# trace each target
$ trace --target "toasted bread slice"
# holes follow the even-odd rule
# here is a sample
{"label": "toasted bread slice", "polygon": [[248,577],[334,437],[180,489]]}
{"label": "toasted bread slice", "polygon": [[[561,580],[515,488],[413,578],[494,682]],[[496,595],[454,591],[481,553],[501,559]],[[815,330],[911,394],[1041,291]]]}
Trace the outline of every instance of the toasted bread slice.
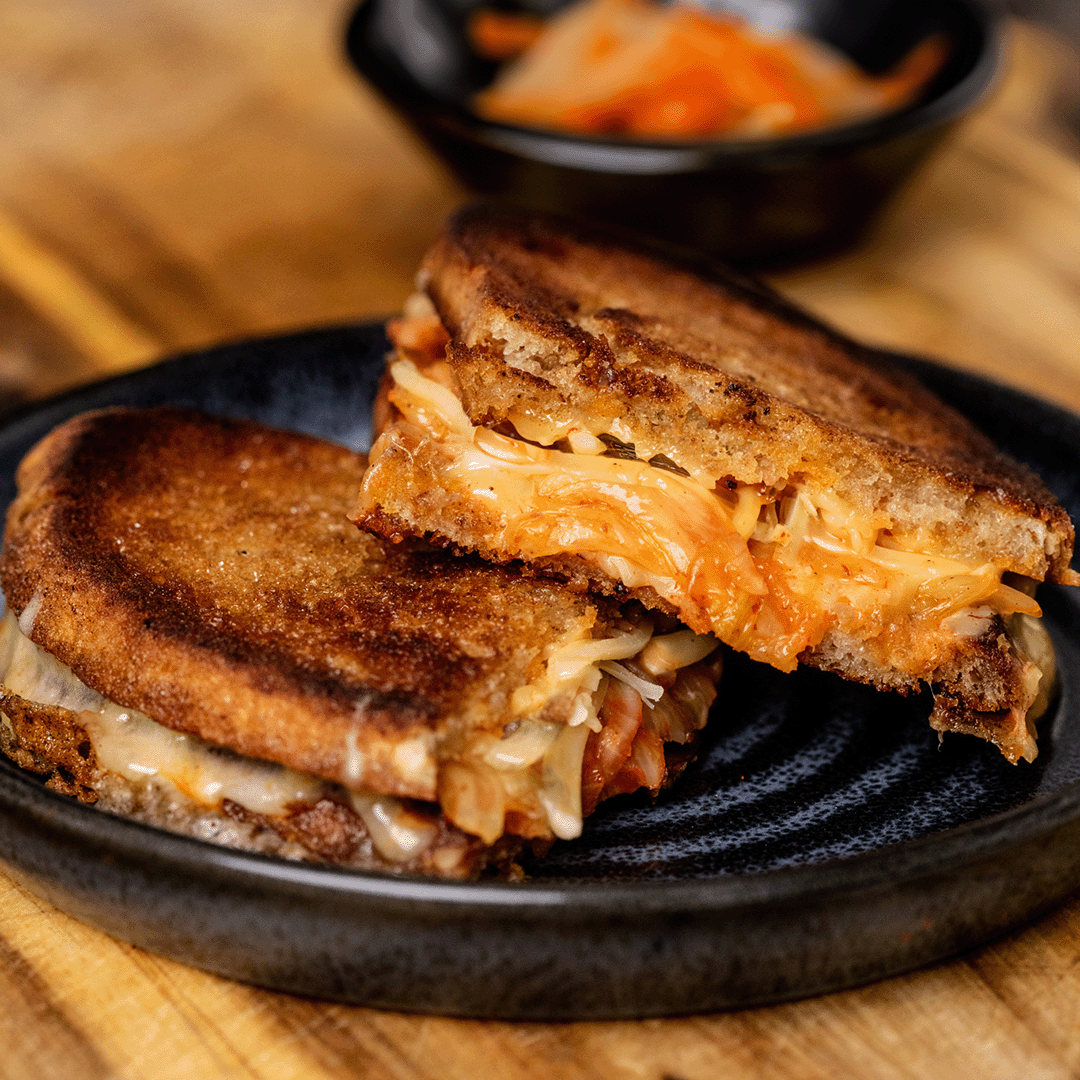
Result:
{"label": "toasted bread slice", "polygon": [[[714,645],[683,632],[655,638],[643,611],[577,595],[558,584],[438,552],[403,551],[359,532],[345,519],[364,471],[365,457],[319,439],[179,410],[108,410],[83,415],[58,428],[32,450],[18,470],[19,493],[9,512],[1,574],[9,610],[4,633],[2,744],[20,763],[50,775],[54,787],[187,831],[228,833],[233,842],[274,833],[273,850],[436,873],[466,874],[509,850],[503,834],[542,842],[574,835],[594,797],[640,786],[643,774],[626,768],[634,744],[651,762],[645,785],[655,789],[667,779],[663,740],[685,745],[704,722],[717,672]],[[627,695],[636,696],[636,723],[618,763],[597,764],[607,716]],[[646,724],[634,680],[643,692],[667,698],[656,719]],[[638,659],[665,649],[679,654],[644,671]],[[604,661],[625,676],[622,682],[597,668]]]}
{"label": "toasted bread slice", "polygon": [[774,486],[799,475],[809,492],[819,489],[887,513],[898,542],[931,531],[943,554],[986,559],[1024,576],[1068,581],[1074,534],[1069,517],[1037,477],[998,451],[991,441],[878,351],[859,345],[812,319],[763,287],[702,264],[682,263],[568,222],[502,208],[472,206],[456,214],[424,262],[422,278],[453,344],[450,359],[465,410],[476,425],[528,427],[547,446],[577,427],[633,445],[640,460],[671,454],[692,476]]}
{"label": "toasted bread slice", "polygon": [[469,206],[454,217],[426,259],[419,278],[434,308],[426,315],[421,304],[395,332],[399,352],[391,398],[403,414],[376,445],[354,519],[384,536],[420,535],[500,562],[518,558],[578,585],[637,598],[786,671],[799,660],[905,693],[928,683],[938,696],[933,725],[989,737],[1012,760],[1036,753],[1027,718],[1040,680],[1031,656],[1018,644],[1018,623],[1038,614],[1030,583],[1048,577],[1071,584],[1072,523],[1046,487],[881,353],[849,341],[754,283],[581,225],[511,209]]}

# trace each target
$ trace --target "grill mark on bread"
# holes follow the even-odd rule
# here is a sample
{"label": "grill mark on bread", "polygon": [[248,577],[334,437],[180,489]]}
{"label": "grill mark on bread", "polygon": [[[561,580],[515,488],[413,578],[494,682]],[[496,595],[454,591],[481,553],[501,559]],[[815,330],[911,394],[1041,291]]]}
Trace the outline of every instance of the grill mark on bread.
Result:
{"label": "grill mark on bread", "polygon": [[[108,598],[108,606],[137,633],[140,625],[146,636],[185,650],[199,650],[266,695],[297,693],[325,698],[328,706],[352,712],[358,699],[364,698],[372,725],[385,733],[402,732],[429,721],[440,710],[437,700],[417,701],[410,693],[373,691],[370,680],[361,680],[324,664],[317,654],[302,663],[289,648],[250,624],[237,626],[228,613],[209,610],[194,589],[176,581],[166,585],[139,570],[131,558],[118,555],[98,541],[108,524],[81,506],[57,513],[54,540],[62,565],[79,567],[82,588],[95,588]],[[446,698],[456,689],[446,670],[456,670],[460,658],[455,650],[412,639],[406,643],[401,634],[389,631],[386,620],[380,625],[371,625],[362,646],[370,654],[372,670],[379,671],[388,660],[397,662],[396,671],[408,670],[401,662],[415,661],[423,675],[425,692],[429,698]],[[279,590],[269,593],[267,607],[279,605],[299,618],[305,610],[298,593]],[[80,666],[98,684],[112,683],[112,665],[87,656]],[[66,662],[67,644],[42,626],[39,643]],[[321,600],[315,622],[329,628],[344,612],[331,610],[334,600]],[[177,716],[172,726],[198,734],[195,726],[184,726],[178,714],[186,711],[187,692],[174,692]],[[147,528],[154,543],[169,543],[171,529]],[[130,682],[107,696],[127,697],[140,693]],[[338,646],[348,648],[349,640],[343,639]]]}

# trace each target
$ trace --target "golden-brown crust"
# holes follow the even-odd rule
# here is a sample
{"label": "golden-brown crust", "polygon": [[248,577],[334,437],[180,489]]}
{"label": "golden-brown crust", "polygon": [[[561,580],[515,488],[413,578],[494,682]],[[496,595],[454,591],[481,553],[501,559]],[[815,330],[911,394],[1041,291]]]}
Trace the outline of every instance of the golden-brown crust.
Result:
{"label": "golden-brown crust", "polygon": [[[502,726],[510,693],[539,669],[542,650],[576,621],[604,623],[612,614],[560,587],[436,552],[399,551],[360,532],[346,520],[365,465],[363,457],[317,439],[179,410],[110,410],[83,415],[60,427],[34,448],[18,471],[19,494],[10,510],[1,577],[9,605],[17,614],[36,606],[30,637],[103,695],[178,730],[350,786],[421,799],[435,797],[435,760],[452,753],[467,729]],[[428,764],[418,768],[416,754],[395,753],[409,740],[431,752]]]}
{"label": "golden-brown crust", "polygon": [[929,721],[934,730],[975,735],[995,745],[1012,764],[1033,753],[1034,749],[1026,718],[1029,703],[1025,686],[1026,659],[1019,654],[1000,616],[994,616],[987,630],[977,638],[958,639],[955,653],[918,677],[882,666],[850,643],[829,635],[818,647],[800,656],[800,662],[873,686],[906,694],[917,692],[924,683],[931,689],[935,703]]}
{"label": "golden-brown crust", "polygon": [[95,788],[98,777],[98,765],[90,738],[75,716],[67,709],[28,702],[17,696],[0,690],[0,751],[23,768],[44,776],[48,787],[90,803],[97,801]]}
{"label": "golden-brown crust", "polygon": [[448,356],[472,422],[495,425],[519,412],[554,421],[576,416],[605,417],[628,434],[643,459],[677,448],[679,464],[751,484],[796,478],[890,514],[897,537],[930,529],[947,553],[989,560],[1029,577],[1067,579],[1074,531],[1066,513],[1037,477],[998,451],[986,437],[894,364],[889,354],[857,344],[804,314],[764,288],[701,261],[669,256],[591,227],[502,207],[470,206],[455,214],[425,261],[423,281],[453,339]]}

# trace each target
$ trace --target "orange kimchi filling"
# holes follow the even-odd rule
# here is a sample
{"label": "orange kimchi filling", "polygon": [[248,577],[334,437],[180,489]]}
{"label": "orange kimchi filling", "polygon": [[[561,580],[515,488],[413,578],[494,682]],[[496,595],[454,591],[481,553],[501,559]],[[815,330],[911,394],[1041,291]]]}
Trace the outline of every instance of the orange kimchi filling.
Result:
{"label": "orange kimchi filling", "polygon": [[649,588],[688,626],[787,672],[796,668],[799,654],[819,644],[830,631],[857,636],[874,659],[917,677],[925,677],[954,653],[958,639],[985,633],[994,614],[1041,614],[1032,596],[1002,581],[1002,569],[989,562],[964,561],[935,551],[930,541],[914,551],[896,542],[885,513],[858,511],[829,492],[811,494],[799,475],[778,486],[748,485],[726,478],[710,485],[688,475],[670,458],[638,461],[631,448],[610,437],[572,429],[548,446],[471,424],[452,388],[448,365],[433,358],[439,335],[422,319],[400,334],[390,399],[401,415],[385,437],[430,441],[440,448],[439,483],[479,508],[488,508],[494,525],[488,543],[506,557],[534,560],[575,554],[629,588]]}

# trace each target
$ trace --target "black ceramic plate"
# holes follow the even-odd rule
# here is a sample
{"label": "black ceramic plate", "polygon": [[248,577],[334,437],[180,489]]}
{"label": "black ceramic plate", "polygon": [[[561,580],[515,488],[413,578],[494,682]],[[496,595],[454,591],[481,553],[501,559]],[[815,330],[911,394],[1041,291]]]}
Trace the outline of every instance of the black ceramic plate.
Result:
{"label": "black ceramic plate", "polygon": [[[1037,763],[1010,767],[994,749],[974,739],[952,736],[941,745],[926,724],[929,702],[882,695],[814,671],[788,676],[737,659],[730,664],[702,753],[675,788],[657,800],[614,799],[587,822],[585,835],[532,864],[527,883],[447,883],[339,871],[229,851],[117,818],[56,795],[10,764],[0,764],[0,855],[14,877],[76,917],[151,950],[239,979],[294,992],[407,1010],[534,1018],[615,1017],[706,1010],[792,998],[881,978],[981,943],[1048,909],[1080,885],[1080,605],[1071,591],[1048,587],[1040,592],[1063,670],[1061,701],[1042,723]],[[11,500],[15,465],[28,447],[57,422],[81,410],[113,403],[187,405],[312,432],[362,448],[368,441],[370,403],[385,342],[378,326],[357,326],[224,347],[90,387],[28,411],[0,428],[0,500]],[[1041,472],[1076,518],[1080,509],[1080,419],[1019,393],[927,363],[916,371],[1019,457]]]}

